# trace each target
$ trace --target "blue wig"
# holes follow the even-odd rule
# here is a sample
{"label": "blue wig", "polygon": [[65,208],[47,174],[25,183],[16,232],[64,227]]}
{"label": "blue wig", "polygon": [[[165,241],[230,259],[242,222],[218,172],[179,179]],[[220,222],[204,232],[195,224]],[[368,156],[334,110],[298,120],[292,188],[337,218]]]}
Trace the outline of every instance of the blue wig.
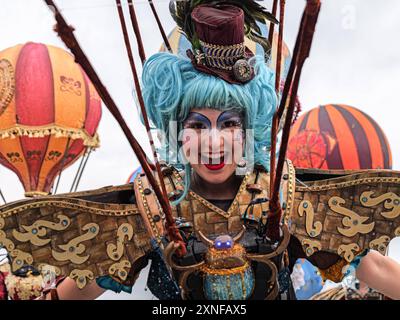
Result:
{"label": "blue wig", "polygon": [[[248,163],[254,161],[252,164],[259,164],[269,171],[271,125],[273,116],[277,105],[277,98],[274,86],[275,77],[273,72],[266,66],[263,57],[255,57],[251,62],[255,69],[255,78],[243,85],[231,84],[217,77],[200,72],[195,69],[189,59],[167,53],[157,53],[148,59],[144,66],[142,79],[143,87],[143,95],[148,115],[154,126],[168,137],[170,121],[175,121],[181,125],[193,108],[210,108],[222,111],[231,110],[242,112],[245,117],[245,129],[253,129],[254,139],[254,159],[246,159]],[[160,151],[161,156],[169,163],[171,158],[176,159],[174,165],[183,166],[182,156],[176,154],[177,146],[171,147],[167,138]],[[187,164],[185,170],[191,169]],[[190,176],[186,170],[186,177]]]}

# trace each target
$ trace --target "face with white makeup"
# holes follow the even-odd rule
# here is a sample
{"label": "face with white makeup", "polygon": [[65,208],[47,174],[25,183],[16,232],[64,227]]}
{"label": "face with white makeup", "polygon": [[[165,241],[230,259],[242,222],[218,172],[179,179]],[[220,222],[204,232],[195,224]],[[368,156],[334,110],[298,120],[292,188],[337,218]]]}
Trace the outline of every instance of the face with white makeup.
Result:
{"label": "face with white makeup", "polygon": [[205,181],[211,184],[221,184],[228,180],[234,173],[243,157],[244,143],[244,120],[242,114],[236,111],[221,111],[208,108],[196,108],[191,110],[184,122],[182,136],[182,147],[185,158],[189,162],[195,173]]}

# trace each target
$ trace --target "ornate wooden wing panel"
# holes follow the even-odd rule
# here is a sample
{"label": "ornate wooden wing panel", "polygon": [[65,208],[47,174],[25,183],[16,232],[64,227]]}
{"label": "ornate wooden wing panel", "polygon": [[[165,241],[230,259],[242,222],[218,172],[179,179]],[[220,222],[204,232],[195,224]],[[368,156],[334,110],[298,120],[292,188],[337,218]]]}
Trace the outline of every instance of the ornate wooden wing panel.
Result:
{"label": "ornate wooden wing panel", "polygon": [[[356,255],[366,248],[372,248],[384,254],[390,239],[400,235],[400,172],[388,170],[370,170],[372,171],[347,172],[338,173],[338,177],[313,181],[305,181],[304,184],[298,183],[296,187],[295,202],[290,221],[290,231],[300,242],[306,255],[310,257],[318,252],[327,252],[336,254],[348,262],[352,261]],[[322,172],[302,170],[301,175],[310,177],[317,176],[324,178]]]}
{"label": "ornate wooden wing panel", "polygon": [[110,275],[121,283],[128,284],[132,282],[129,272],[133,263],[151,250],[150,238],[136,205],[131,203],[134,192],[132,184],[118,187],[108,187],[93,191],[55,196],[51,196],[19,201],[0,207],[0,245],[4,246],[9,253],[13,272],[26,264],[35,265],[40,271],[44,265],[54,266],[57,274],[68,276],[76,280],[78,287],[82,288],[89,282],[99,276]]}

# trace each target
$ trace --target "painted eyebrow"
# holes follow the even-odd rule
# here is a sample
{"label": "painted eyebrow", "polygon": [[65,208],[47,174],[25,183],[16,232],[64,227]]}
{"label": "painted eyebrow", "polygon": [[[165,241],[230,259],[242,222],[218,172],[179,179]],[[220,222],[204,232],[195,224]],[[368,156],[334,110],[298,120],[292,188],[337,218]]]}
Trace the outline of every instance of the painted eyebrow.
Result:
{"label": "painted eyebrow", "polygon": [[224,111],[224,112],[220,114],[217,120],[217,123],[220,123],[218,122],[234,119],[238,119],[242,120],[242,118],[240,114],[236,112],[230,111]]}
{"label": "painted eyebrow", "polygon": [[211,121],[205,116],[204,115],[197,112],[190,112],[186,120],[185,119],[185,123],[190,121],[194,121],[205,122],[211,127]]}

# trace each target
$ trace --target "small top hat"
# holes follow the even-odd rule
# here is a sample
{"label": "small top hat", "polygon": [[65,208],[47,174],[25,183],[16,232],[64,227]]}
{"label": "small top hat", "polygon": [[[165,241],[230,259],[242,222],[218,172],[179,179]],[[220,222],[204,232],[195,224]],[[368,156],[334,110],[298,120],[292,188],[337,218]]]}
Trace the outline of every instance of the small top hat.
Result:
{"label": "small top hat", "polygon": [[201,49],[195,49],[195,52],[188,50],[188,56],[190,57],[195,68],[199,71],[219,77],[232,84],[242,84],[254,79],[254,70],[248,61],[254,54],[245,46],[244,41],[245,37],[244,33],[245,29],[244,24],[244,13],[241,8],[231,5],[200,5],[193,9],[192,18]]}

